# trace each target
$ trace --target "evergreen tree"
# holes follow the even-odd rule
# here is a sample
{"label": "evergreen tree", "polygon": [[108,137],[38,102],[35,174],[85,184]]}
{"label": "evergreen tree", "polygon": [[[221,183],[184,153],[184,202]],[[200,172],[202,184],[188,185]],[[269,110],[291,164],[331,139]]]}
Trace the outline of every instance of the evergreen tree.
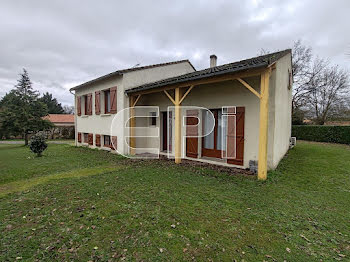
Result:
{"label": "evergreen tree", "polygon": [[0,102],[0,122],[1,134],[6,136],[22,134],[25,140],[25,145],[28,145],[28,133],[43,130],[52,126],[50,122],[41,118],[48,114],[47,106],[38,100],[39,93],[33,89],[32,84],[29,78],[27,71],[24,69],[17,84],[15,85],[15,89],[11,90],[10,93],[6,94]]}
{"label": "evergreen tree", "polygon": [[50,114],[62,114],[64,113],[64,109],[63,109],[61,104],[59,103],[58,102],[56,98],[53,98],[52,94],[51,94],[47,92],[46,93],[45,92],[41,98],[39,98],[40,101],[47,105],[49,115]]}

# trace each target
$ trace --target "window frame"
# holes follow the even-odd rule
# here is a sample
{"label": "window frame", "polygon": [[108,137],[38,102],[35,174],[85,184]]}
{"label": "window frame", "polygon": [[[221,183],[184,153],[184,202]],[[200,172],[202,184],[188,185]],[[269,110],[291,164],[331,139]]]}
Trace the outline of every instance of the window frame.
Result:
{"label": "window frame", "polygon": [[[103,90],[104,96],[104,113],[106,114],[110,114],[111,112],[111,103],[110,99],[111,101],[110,94],[110,89],[106,89],[108,90]],[[108,110],[108,106],[109,104],[109,108]]]}
{"label": "window frame", "polygon": [[84,115],[88,115],[88,95],[83,95],[84,101]]}
{"label": "window frame", "polygon": [[89,133],[83,133],[83,143],[87,143],[87,145],[89,141],[87,140],[89,140],[88,135],[89,137]]}
{"label": "window frame", "polygon": [[[106,147],[111,147],[111,136],[107,135],[103,135],[103,146]],[[106,139],[108,136],[109,144],[106,144]]]}

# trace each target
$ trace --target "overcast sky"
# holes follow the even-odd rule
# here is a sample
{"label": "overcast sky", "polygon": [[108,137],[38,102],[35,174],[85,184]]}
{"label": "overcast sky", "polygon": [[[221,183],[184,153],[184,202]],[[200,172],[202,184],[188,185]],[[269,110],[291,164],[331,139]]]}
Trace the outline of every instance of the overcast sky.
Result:
{"label": "overcast sky", "polygon": [[208,67],[210,54],[217,54],[219,64],[227,63],[257,55],[261,49],[274,51],[290,48],[295,40],[301,39],[304,44],[312,46],[316,54],[350,70],[350,25],[349,20],[350,0],[320,0],[316,1],[306,0],[283,1],[277,0],[217,1],[190,1],[186,0],[168,1],[47,1],[6,1],[2,0],[0,4],[1,15],[0,32],[0,97],[12,89],[23,67],[27,69],[35,88],[42,93],[47,91],[51,93],[63,104],[72,105],[73,98],[68,89],[78,84],[107,73],[120,69],[131,67],[138,63],[145,65],[184,59],[189,59],[198,70]]}

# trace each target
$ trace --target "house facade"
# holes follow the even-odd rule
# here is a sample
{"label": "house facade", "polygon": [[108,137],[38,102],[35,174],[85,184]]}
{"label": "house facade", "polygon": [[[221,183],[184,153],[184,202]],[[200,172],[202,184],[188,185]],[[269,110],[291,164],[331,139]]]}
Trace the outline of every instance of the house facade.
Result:
{"label": "house facade", "polygon": [[[87,143],[92,147],[102,147],[114,138],[119,153],[135,155],[150,153],[149,148],[156,148],[163,154],[173,157],[176,163],[180,163],[183,158],[220,165],[230,166],[247,169],[253,163],[258,165],[258,179],[266,179],[268,169],[275,169],[288,150],[291,133],[291,104],[292,98],[291,49],[283,51],[219,66],[216,65],[216,56],[211,57],[210,68],[197,72],[188,61],[158,67],[153,72],[143,69],[127,72],[120,76],[114,76],[89,82],[75,88],[77,114],[77,146]],[[121,129],[109,138],[111,115],[127,107],[131,107],[129,113],[128,131]],[[117,97],[117,104],[108,104],[108,97],[113,97],[115,93]],[[157,134],[152,137],[143,137],[140,130]],[[147,111],[146,106],[158,107],[159,111]],[[87,112],[87,116],[78,111]]]}

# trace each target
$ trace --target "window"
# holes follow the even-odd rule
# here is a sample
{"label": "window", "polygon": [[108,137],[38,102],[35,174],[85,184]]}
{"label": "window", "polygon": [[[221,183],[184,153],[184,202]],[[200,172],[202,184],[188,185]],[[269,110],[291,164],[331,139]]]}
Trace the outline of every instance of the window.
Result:
{"label": "window", "polygon": [[109,135],[104,135],[104,146],[106,147],[110,147],[111,146],[111,142],[110,137]]}
{"label": "window", "polygon": [[87,143],[88,143],[88,136],[89,134],[88,133],[84,133],[84,141],[82,142]]}
{"label": "window", "polygon": [[156,121],[157,117],[156,116],[156,112],[150,112],[150,125],[152,126],[156,126]]}
{"label": "window", "polygon": [[86,95],[83,96],[84,100],[84,114],[87,115],[88,115],[88,96]]}
{"label": "window", "polygon": [[105,110],[105,114],[110,113],[111,109],[110,98],[110,90],[105,90],[104,93],[104,100]]}

